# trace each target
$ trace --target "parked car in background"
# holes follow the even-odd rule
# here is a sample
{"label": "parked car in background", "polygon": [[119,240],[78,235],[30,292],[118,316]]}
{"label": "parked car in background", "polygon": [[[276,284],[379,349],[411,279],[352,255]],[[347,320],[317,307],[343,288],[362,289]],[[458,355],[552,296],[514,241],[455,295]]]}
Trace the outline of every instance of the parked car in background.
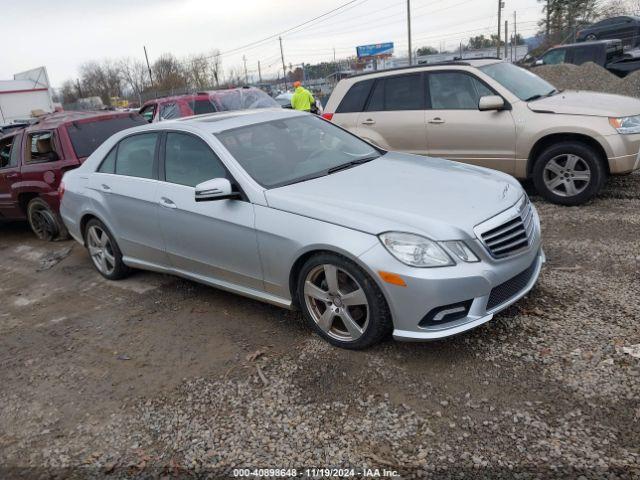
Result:
{"label": "parked car in background", "polygon": [[607,39],[618,39],[622,41],[623,45],[634,47],[640,45],[640,17],[636,16],[617,16],[602,20],[578,31],[576,37],[576,41],[589,41]]}
{"label": "parked car in background", "polygon": [[275,97],[275,101],[283,108],[292,108],[291,101],[293,94],[292,92],[284,92],[282,93],[281,93]]}
{"label": "parked car in background", "polygon": [[567,205],[578,205],[592,198],[603,186],[608,175],[626,174],[640,168],[640,100],[627,97],[582,91],[558,91],[552,85],[529,71],[495,59],[480,59],[369,73],[341,80],[332,93],[323,116],[374,144],[387,149],[445,158],[496,169],[523,179],[531,178],[540,194],[552,202]]}
{"label": "parked car in background", "polygon": [[59,216],[59,183],[64,173],[78,167],[105,140],[118,131],[147,123],[136,113],[65,112],[47,115],[40,118],[32,124],[3,130],[0,134],[0,219],[27,219],[33,231],[40,239],[49,240],[66,236],[66,230]]}
{"label": "parked car in background", "polygon": [[332,344],[347,348],[365,348],[392,333],[399,340],[423,340],[440,338],[466,331],[492,319],[493,315],[524,296],[534,286],[544,260],[538,215],[517,180],[499,172],[442,160],[384,151],[311,114],[282,109],[271,109],[241,114],[232,112],[140,127],[114,135],[80,168],[65,175],[61,214],[71,235],[87,248],[95,268],[107,279],[122,279],[132,267],[170,273],[284,307],[299,306],[316,332]]}
{"label": "parked car in background", "polygon": [[195,94],[187,94],[150,100],[144,103],[139,112],[150,123],[166,120],[222,111],[228,111],[258,108],[276,108],[280,105],[267,94],[258,88],[250,87],[243,87],[231,89],[200,92]]}
{"label": "parked car in background", "polygon": [[598,41],[569,44],[554,47],[548,50],[538,58],[526,57],[519,63],[524,66],[531,67],[543,65],[553,65],[565,63],[580,65],[592,61],[620,77],[624,77],[630,73],[640,69],[640,58],[637,51],[630,51],[625,54],[621,40],[603,40]]}

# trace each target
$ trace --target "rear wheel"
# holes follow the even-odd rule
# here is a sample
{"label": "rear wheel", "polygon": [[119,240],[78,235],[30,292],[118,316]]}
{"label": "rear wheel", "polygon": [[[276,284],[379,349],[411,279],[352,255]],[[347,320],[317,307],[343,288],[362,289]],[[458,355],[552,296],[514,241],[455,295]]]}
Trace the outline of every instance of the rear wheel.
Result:
{"label": "rear wheel", "polygon": [[343,257],[329,253],[321,253],[310,258],[303,266],[299,275],[297,287],[298,299],[306,319],[318,334],[333,345],[349,349],[362,349],[377,343],[390,333],[392,329],[391,317],[386,301],[377,285],[358,265]]}
{"label": "rear wheel", "polygon": [[594,197],[601,189],[606,179],[606,171],[599,154],[591,147],[585,144],[577,142],[561,142],[547,148],[540,154],[535,163],[533,173],[533,181],[538,192],[545,198],[553,203],[570,206],[582,204]]}
{"label": "rear wheel", "polygon": [[597,40],[597,36],[594,34],[588,34],[585,38],[586,41],[593,41]]}
{"label": "rear wheel", "polygon": [[130,273],[130,269],[123,263],[121,252],[113,236],[102,222],[96,219],[92,219],[87,224],[85,230],[85,242],[92,261],[98,272],[106,278],[112,280],[116,280],[124,278]]}
{"label": "rear wheel", "polygon": [[59,215],[53,211],[46,201],[38,197],[36,197],[29,202],[27,206],[27,218],[32,230],[39,239],[47,241],[51,241],[57,239],[64,239],[68,238],[68,233]]}

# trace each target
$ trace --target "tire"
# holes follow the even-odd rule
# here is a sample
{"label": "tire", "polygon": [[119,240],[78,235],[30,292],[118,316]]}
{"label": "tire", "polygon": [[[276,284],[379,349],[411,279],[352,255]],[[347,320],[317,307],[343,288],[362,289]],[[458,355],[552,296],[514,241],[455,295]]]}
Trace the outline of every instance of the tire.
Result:
{"label": "tire", "polygon": [[536,159],[533,169],[533,181],[537,191],[546,199],[553,203],[568,206],[573,206],[583,204],[598,194],[607,179],[607,171],[599,154],[591,147],[581,142],[565,141],[552,145],[543,151]]}
{"label": "tire", "polygon": [[[339,255],[330,253],[319,253],[308,259],[302,267],[297,280],[297,298],[304,316],[313,329],[324,339],[335,346],[347,349],[363,349],[378,343],[392,332],[392,322],[390,312],[383,294],[370,276],[353,262]],[[335,278],[337,283],[326,281],[330,278]]]}
{"label": "tire", "polygon": [[37,197],[31,200],[27,206],[27,218],[30,226],[35,235],[41,240],[48,241],[68,239],[69,235],[60,216],[52,210],[48,203],[41,198]]}
{"label": "tire", "polygon": [[110,280],[118,280],[124,278],[130,274],[131,269],[125,265],[122,259],[122,254],[112,234],[100,220],[94,218],[87,222],[84,233],[84,237],[86,246],[93,264],[97,271],[104,277]]}
{"label": "tire", "polygon": [[598,39],[597,35],[593,34],[589,34],[585,37],[585,41],[594,41]]}

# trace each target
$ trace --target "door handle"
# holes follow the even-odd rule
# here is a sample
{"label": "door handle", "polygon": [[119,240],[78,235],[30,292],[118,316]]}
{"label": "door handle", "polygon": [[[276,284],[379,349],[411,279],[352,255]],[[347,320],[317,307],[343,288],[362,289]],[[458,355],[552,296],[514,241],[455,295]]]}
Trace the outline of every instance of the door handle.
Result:
{"label": "door handle", "polygon": [[101,186],[103,190],[107,190],[105,191],[111,190],[111,187],[105,184],[102,184]]}
{"label": "door handle", "polygon": [[166,197],[161,197],[161,205],[167,208],[171,208],[173,209],[177,208],[177,205],[170,199]]}
{"label": "door handle", "polygon": [[361,122],[364,125],[374,125],[376,123],[375,120],[371,119],[367,119]]}
{"label": "door handle", "polygon": [[6,174],[6,176],[7,179],[12,179],[20,177],[19,176],[19,174],[15,173],[10,173]]}
{"label": "door handle", "polygon": [[430,119],[428,123],[433,124],[441,124],[445,123],[445,120],[439,117],[435,117],[435,118]]}

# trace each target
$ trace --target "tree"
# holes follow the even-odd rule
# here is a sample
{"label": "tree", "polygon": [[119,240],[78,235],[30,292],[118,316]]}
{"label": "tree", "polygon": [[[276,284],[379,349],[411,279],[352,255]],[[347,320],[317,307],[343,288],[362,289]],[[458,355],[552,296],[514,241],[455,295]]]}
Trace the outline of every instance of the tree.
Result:
{"label": "tree", "polygon": [[181,64],[176,57],[168,53],[164,53],[153,64],[152,68],[154,80],[154,85],[157,90],[164,91],[173,91],[179,89],[185,89],[188,85],[185,76],[183,68]]}
{"label": "tree", "polygon": [[486,49],[488,48],[497,47],[498,45],[502,45],[505,43],[501,40],[500,40],[496,34],[493,34],[488,37],[483,36],[485,35],[480,35],[473,37],[471,37],[468,41],[465,49],[472,50]]}
{"label": "tree", "polygon": [[146,85],[150,84],[149,74],[146,65],[141,61],[130,58],[124,58],[119,63],[123,82],[130,88],[132,92],[137,98],[139,105],[142,105],[142,95]]}
{"label": "tree", "polygon": [[605,4],[602,10],[602,16],[636,15],[640,15],[640,0],[608,0]]}
{"label": "tree", "polygon": [[436,54],[438,53],[438,50],[432,47],[428,46],[425,46],[418,48],[416,52],[418,56],[422,56]]}
{"label": "tree", "polygon": [[104,104],[111,105],[111,98],[120,96],[122,92],[121,76],[119,65],[109,60],[105,60],[101,63],[95,62],[88,62],[81,65],[80,69],[81,97],[99,96]]}

